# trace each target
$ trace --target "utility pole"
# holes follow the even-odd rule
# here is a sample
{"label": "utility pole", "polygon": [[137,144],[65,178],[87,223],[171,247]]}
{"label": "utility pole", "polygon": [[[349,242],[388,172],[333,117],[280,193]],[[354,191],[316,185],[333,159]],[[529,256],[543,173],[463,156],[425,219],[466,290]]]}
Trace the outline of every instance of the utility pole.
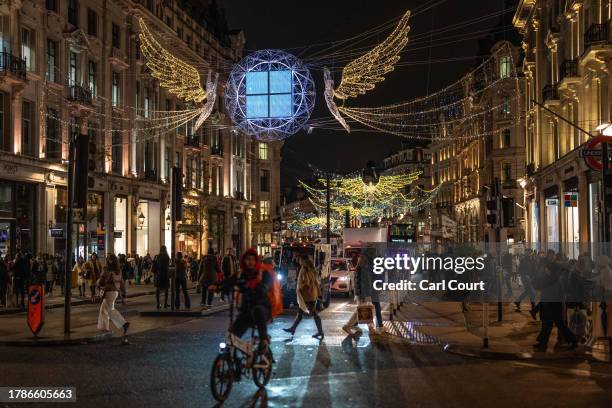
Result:
{"label": "utility pole", "polygon": [[73,219],[74,191],[74,182],[75,140],[71,134],[69,138],[68,148],[69,152],[67,168],[67,174],[68,203],[66,221],[66,238],[65,261],[64,292],[64,333],[67,334],[71,332],[71,288],[72,256],[72,241]]}

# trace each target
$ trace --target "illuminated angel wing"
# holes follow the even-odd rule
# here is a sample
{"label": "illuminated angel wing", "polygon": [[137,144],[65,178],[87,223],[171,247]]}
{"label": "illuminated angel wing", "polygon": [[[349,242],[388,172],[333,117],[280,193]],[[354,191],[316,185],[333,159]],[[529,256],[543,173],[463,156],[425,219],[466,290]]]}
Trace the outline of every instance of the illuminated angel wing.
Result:
{"label": "illuminated angel wing", "polygon": [[160,45],[151,33],[148,28],[143,19],[139,19],[140,31],[141,51],[146,61],[147,67],[151,70],[152,76],[160,81],[160,85],[178,97],[186,101],[201,102],[206,98],[206,93],[200,83],[200,76],[198,70],[191,65],[174,56]]}
{"label": "illuminated angel wing", "polygon": [[324,72],[325,90],[324,95],[326,103],[330,112],[346,130],[347,130],[350,134],[351,130],[345,119],[341,115],[337,106],[334,100],[334,82],[328,69],[324,67]]}
{"label": "illuminated angel wing", "polygon": [[196,121],[193,128],[193,132],[199,129],[199,128],[210,115],[215,105],[216,99],[216,92],[218,81],[218,73],[215,73],[214,80],[211,80],[211,72],[209,71],[207,79],[206,88],[206,94],[207,98],[206,102],[202,108],[200,115]]}
{"label": "illuminated angel wing", "polygon": [[361,95],[374,88],[375,84],[384,80],[384,75],[394,69],[394,65],[400,58],[399,54],[406,45],[408,41],[408,33],[410,29],[408,22],[411,13],[408,10],[402,17],[394,31],[381,43],[366,54],[352,61],[343,68],[341,82],[333,94],[338,98],[343,100]]}

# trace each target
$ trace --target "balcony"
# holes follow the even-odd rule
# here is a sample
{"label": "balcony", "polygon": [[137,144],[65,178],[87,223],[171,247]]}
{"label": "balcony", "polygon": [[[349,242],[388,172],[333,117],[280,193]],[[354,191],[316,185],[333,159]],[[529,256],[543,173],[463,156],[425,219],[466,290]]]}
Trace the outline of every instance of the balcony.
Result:
{"label": "balcony", "polygon": [[551,85],[547,85],[543,88],[542,93],[542,97],[544,102],[549,101],[558,101],[559,99],[559,94],[558,90],[555,86]]}
{"label": "balcony", "polygon": [[157,178],[156,171],[153,169],[148,169],[150,170],[146,170],[144,174],[144,180],[148,181],[157,182]]}
{"label": "balcony", "polygon": [[8,52],[0,52],[0,72],[5,75],[9,75],[20,80],[25,80],[27,71],[26,66],[26,60],[18,57]]}
{"label": "balcony", "polygon": [[89,106],[93,105],[93,96],[91,91],[79,85],[69,85],[69,92],[68,99],[73,102]]}
{"label": "balcony", "polygon": [[570,78],[579,77],[578,68],[578,60],[574,59],[575,60],[566,60],[561,64],[560,69],[560,83],[566,78]]}
{"label": "balcony", "polygon": [[602,24],[594,24],[590,26],[587,30],[584,35],[584,39],[585,49],[597,44],[610,42],[610,20]]}
{"label": "balcony", "polygon": [[195,149],[200,148],[200,139],[199,135],[190,135],[185,137],[184,147],[197,148]]}
{"label": "balcony", "polygon": [[223,155],[223,146],[221,145],[216,145],[211,147],[211,155],[222,157]]}

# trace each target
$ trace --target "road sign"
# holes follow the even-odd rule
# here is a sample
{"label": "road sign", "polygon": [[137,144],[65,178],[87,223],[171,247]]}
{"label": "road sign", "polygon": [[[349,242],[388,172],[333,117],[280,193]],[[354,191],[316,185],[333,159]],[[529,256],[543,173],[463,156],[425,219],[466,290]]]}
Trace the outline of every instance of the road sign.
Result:
{"label": "road sign", "polygon": [[[586,164],[593,170],[598,171],[602,171],[603,166],[602,163],[601,144],[605,142],[606,143],[612,143],[612,137],[608,136],[599,136],[593,138],[589,140],[581,150],[580,154],[584,159]],[[612,161],[610,161],[609,168],[612,168]]]}
{"label": "road sign", "polygon": [[273,232],[281,232],[282,228],[282,223],[280,218],[276,218],[273,222]]}
{"label": "road sign", "polygon": [[28,303],[27,322],[30,329],[34,335],[37,335],[41,330],[44,323],[44,289],[42,285],[38,284],[28,285]]}

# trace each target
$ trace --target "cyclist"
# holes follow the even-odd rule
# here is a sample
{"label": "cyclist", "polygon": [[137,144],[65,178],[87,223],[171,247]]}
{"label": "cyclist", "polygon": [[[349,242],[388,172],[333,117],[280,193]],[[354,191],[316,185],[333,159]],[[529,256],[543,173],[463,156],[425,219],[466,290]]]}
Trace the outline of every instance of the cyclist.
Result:
{"label": "cyclist", "polygon": [[262,268],[259,262],[257,251],[252,248],[246,251],[242,256],[240,260],[239,268],[234,275],[225,280],[224,286],[229,287],[237,286],[240,291],[242,299],[238,315],[231,327],[229,331],[240,338],[254,324],[257,328],[260,340],[259,346],[261,351],[267,350],[269,343],[269,338],[267,332],[267,323],[270,319],[270,306],[268,294],[272,284],[272,277],[266,272]]}

